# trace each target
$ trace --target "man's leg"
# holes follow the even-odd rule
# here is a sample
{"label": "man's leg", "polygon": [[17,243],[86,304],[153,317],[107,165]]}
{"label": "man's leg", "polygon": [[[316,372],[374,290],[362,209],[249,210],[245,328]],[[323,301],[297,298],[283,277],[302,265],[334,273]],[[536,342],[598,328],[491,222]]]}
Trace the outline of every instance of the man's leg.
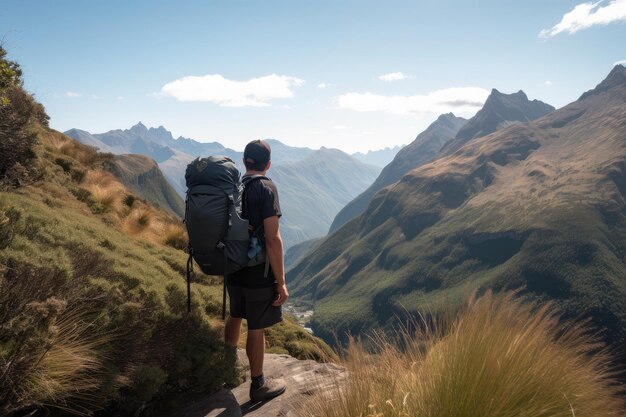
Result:
{"label": "man's leg", "polygon": [[254,330],[248,330],[248,333],[246,347],[246,352],[249,360],[251,376],[256,377],[263,375],[263,367],[265,347],[264,329],[256,329]]}
{"label": "man's leg", "polygon": [[242,319],[240,318],[234,318],[229,316],[226,321],[225,325],[224,334],[225,342],[235,347],[237,347],[239,339]]}

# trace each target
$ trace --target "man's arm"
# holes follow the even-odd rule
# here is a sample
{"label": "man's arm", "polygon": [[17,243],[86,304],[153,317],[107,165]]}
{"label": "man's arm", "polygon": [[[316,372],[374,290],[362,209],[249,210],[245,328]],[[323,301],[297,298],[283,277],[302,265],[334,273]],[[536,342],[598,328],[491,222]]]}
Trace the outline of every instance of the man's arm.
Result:
{"label": "man's arm", "polygon": [[263,220],[265,236],[266,254],[270,263],[276,282],[278,297],[272,305],[276,306],[282,305],[286,301],[289,296],[285,282],[283,252],[283,244],[279,229],[279,216],[271,216]]}

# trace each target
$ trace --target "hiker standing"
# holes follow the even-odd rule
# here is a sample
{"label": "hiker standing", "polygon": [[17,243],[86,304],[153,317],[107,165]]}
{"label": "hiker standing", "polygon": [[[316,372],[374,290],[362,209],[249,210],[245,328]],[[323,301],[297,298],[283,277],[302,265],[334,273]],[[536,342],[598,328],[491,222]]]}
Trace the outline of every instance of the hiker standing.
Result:
{"label": "hiker standing", "polygon": [[276,185],[265,175],[271,164],[271,150],[269,144],[262,140],[254,140],[245,147],[243,161],[247,171],[241,179],[245,186],[242,202],[243,216],[249,220],[251,236],[258,236],[259,245],[265,249],[267,259],[265,264],[245,267],[227,277],[227,285],[230,303],[230,314],[225,323],[225,341],[236,347],[238,343],[242,319],[246,319],[248,327],[246,346],[246,353],[250,363],[251,379],[250,396],[252,403],[267,400],[282,394],[286,388],[282,380],[265,378],[263,374],[263,365],[265,349],[264,329],[282,321],[282,305],[289,296],[285,282],[283,258],[283,245],[279,229],[279,219],[281,213]]}

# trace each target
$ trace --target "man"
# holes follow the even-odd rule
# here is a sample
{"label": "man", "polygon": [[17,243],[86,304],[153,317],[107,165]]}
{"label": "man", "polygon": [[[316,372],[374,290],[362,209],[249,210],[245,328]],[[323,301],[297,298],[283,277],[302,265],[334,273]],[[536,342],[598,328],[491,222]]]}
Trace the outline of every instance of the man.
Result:
{"label": "man", "polygon": [[[283,381],[266,379],[263,374],[263,366],[265,347],[264,329],[282,321],[282,305],[289,296],[285,282],[283,256],[283,245],[279,230],[279,218],[281,214],[276,186],[270,179],[256,179],[246,185],[242,204],[244,217],[248,219],[252,230],[256,231],[262,226],[269,271],[265,277],[266,265],[247,267],[228,276],[227,284],[230,302],[230,316],[226,319],[225,332],[225,342],[237,347],[242,319],[247,319],[248,331],[246,346],[246,353],[249,360],[252,380],[250,388],[250,396],[252,403],[268,400],[284,393],[286,388]],[[249,143],[245,148],[243,161],[247,171],[241,180],[244,182],[252,176],[265,175],[271,164],[271,149],[266,141],[256,140]]]}

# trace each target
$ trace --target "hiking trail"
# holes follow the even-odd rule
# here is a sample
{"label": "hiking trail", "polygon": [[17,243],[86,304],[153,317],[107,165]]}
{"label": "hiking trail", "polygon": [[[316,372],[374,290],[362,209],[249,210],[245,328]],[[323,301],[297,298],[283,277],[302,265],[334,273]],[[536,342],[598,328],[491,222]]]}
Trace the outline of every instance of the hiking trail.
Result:
{"label": "hiking trail", "polygon": [[284,394],[269,401],[255,404],[251,403],[249,397],[250,378],[248,361],[244,350],[238,349],[238,362],[246,378],[245,382],[231,390],[223,389],[203,400],[195,403],[178,413],[176,417],[280,417],[296,417],[295,408],[317,391],[328,388],[335,380],[343,380],[347,375],[346,369],[339,365],[331,363],[319,363],[312,360],[299,360],[288,355],[280,354],[265,354],[264,373],[267,377],[284,379],[288,388]]}

